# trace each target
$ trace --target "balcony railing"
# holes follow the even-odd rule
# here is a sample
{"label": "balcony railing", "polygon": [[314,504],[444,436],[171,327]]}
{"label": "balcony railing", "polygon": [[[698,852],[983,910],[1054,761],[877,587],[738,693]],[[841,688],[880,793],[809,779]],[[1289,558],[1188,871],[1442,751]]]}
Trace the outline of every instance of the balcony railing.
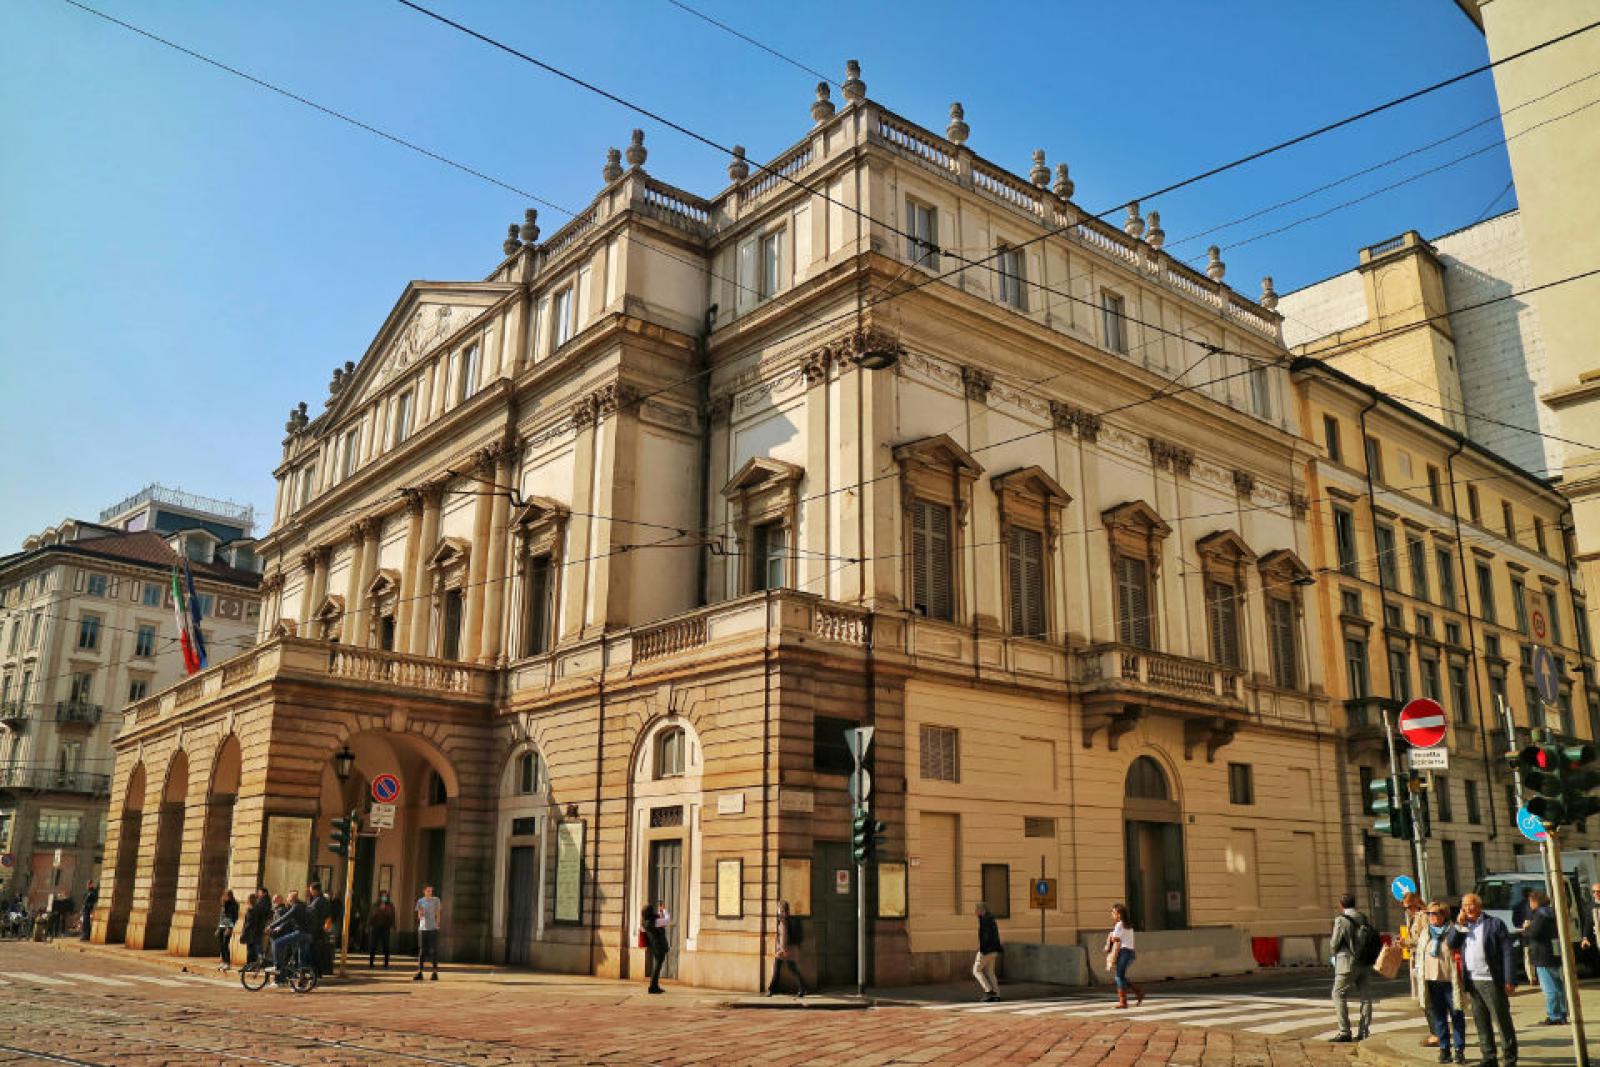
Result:
{"label": "balcony railing", "polygon": [[109,791],[110,775],[78,771],[64,771],[53,767],[21,764],[0,765],[0,788],[27,789],[44,792],[75,793],[93,795],[104,795]]}
{"label": "balcony railing", "polygon": [[102,709],[101,705],[69,700],[67,701],[58,701],[55,706],[55,718],[58,723],[72,723],[92,725],[98,724],[102,716]]}
{"label": "balcony railing", "polygon": [[1244,700],[1243,679],[1239,671],[1206,661],[1119,644],[1101,644],[1080,652],[1077,657],[1076,680],[1081,684],[1096,688],[1108,688],[1129,685],[1191,699],[1198,698],[1243,705]]}
{"label": "balcony railing", "polygon": [[20,727],[29,716],[29,706],[26,702],[19,700],[10,700],[0,703],[0,724],[15,728]]}

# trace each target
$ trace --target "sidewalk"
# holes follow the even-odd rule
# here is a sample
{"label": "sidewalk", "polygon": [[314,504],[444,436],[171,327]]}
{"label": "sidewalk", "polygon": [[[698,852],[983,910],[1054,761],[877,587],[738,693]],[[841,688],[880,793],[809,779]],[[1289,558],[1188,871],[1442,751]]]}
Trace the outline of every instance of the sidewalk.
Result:
{"label": "sidewalk", "polygon": [[[1536,986],[1521,986],[1511,1000],[1512,1015],[1516,1024],[1519,1049],[1518,1067],[1569,1067],[1576,1062],[1572,1028],[1539,1025],[1545,1016],[1543,998]],[[1418,1032],[1413,1031],[1402,1034],[1373,1036],[1358,1046],[1358,1061],[1384,1067],[1434,1065],[1438,1063],[1437,1048],[1421,1046]],[[1587,1038],[1591,1059],[1600,1063],[1600,984],[1579,985]],[[1469,1063],[1478,1063],[1479,1057],[1470,1007],[1467,1011],[1467,1056]],[[1382,1002],[1392,1009],[1401,1005],[1400,998],[1390,998]]]}

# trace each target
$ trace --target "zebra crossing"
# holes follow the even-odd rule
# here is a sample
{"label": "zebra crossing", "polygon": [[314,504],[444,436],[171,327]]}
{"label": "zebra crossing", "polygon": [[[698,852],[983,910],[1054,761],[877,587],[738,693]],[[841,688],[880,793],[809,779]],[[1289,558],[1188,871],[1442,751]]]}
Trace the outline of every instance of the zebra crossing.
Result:
{"label": "zebra crossing", "polygon": [[[1178,994],[1149,994],[1141,1005],[1118,1009],[1108,994],[1067,996],[986,1003],[940,1003],[923,1005],[923,1009],[968,1014],[998,1014],[1051,1019],[1098,1019],[1111,1016],[1155,1024],[1223,1028],[1275,1037],[1304,1040],[1323,1040],[1335,1036],[1334,1008],[1326,989],[1317,994],[1303,996],[1256,993]],[[1370,1032],[1374,1034],[1412,1029],[1425,1032],[1427,1024],[1421,1012],[1403,1000],[1375,1004]],[[1352,1018],[1358,1007],[1352,1002]]]}
{"label": "zebra crossing", "polygon": [[175,973],[163,976],[143,974],[98,975],[78,972],[60,972],[48,974],[0,969],[0,987],[15,985],[23,986],[30,985],[44,987],[52,990],[74,987],[124,988],[157,987],[172,989],[194,988],[199,985],[232,988],[240,988],[236,980],[185,973]]}

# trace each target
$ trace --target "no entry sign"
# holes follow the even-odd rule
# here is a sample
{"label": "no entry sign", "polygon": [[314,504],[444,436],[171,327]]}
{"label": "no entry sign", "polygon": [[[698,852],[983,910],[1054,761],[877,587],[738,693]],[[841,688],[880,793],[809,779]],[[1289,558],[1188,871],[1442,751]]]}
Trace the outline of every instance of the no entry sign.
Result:
{"label": "no entry sign", "polygon": [[1399,715],[1399,729],[1407,741],[1416,748],[1428,748],[1438,744],[1444,739],[1447,720],[1444,709],[1436,702],[1427,698],[1419,698],[1408,702]]}
{"label": "no entry sign", "polygon": [[394,774],[388,773],[383,773],[378,775],[372,780],[371,793],[373,800],[381,804],[392,804],[398,799],[400,792],[400,782]]}

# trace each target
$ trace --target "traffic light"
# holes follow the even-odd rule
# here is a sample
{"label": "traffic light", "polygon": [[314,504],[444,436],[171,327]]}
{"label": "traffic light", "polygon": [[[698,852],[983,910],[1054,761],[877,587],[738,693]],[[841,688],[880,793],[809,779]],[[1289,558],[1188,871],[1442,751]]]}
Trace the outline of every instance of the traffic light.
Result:
{"label": "traffic light", "polygon": [[1422,772],[1414,770],[1408,772],[1407,786],[1415,801],[1414,815],[1411,810],[1407,811],[1407,821],[1418,837],[1425,840],[1431,837],[1431,817],[1429,801],[1429,777]]}
{"label": "traffic light", "polygon": [[335,854],[347,857],[351,854],[351,845],[354,838],[359,831],[360,825],[359,819],[353,814],[341,818],[337,818],[332,821],[333,828],[328,848]]}
{"label": "traffic light", "polygon": [[1410,840],[1414,836],[1410,814],[1404,803],[1397,798],[1394,779],[1388,776],[1372,780],[1368,785],[1370,810],[1376,818],[1374,828],[1380,834],[1386,834],[1392,837]]}
{"label": "traffic light", "polygon": [[852,825],[852,854],[856,864],[864,864],[881,846],[886,827],[883,822],[873,820],[866,808],[857,808]]}
{"label": "traffic light", "polygon": [[1600,798],[1590,794],[1600,786],[1600,769],[1595,769],[1596,749],[1592,744],[1561,745],[1541,743],[1527,746],[1518,753],[1517,762],[1525,790],[1536,794],[1527,800],[1526,807],[1548,827],[1553,828],[1579,822],[1600,813]]}
{"label": "traffic light", "polygon": [[1597,754],[1595,745],[1590,744],[1563,746],[1562,753],[1564,766],[1563,775],[1567,812],[1572,822],[1581,822],[1590,817],[1600,814],[1600,798],[1590,794],[1600,787],[1600,770],[1594,767]]}

